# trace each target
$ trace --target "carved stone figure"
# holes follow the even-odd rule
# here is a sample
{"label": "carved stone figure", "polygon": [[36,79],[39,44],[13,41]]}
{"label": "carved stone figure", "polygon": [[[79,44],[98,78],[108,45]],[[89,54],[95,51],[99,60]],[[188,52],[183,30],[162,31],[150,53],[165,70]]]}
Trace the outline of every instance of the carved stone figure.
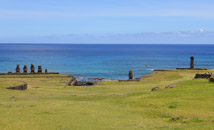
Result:
{"label": "carved stone figure", "polygon": [[20,72],[20,68],[19,63],[16,68],[16,73],[19,73]]}
{"label": "carved stone figure", "polygon": [[38,66],[38,73],[42,73],[42,67],[40,66]]}
{"label": "carved stone figure", "polygon": [[45,69],[45,73],[49,72],[47,71],[49,70]]}
{"label": "carved stone figure", "polygon": [[24,65],[23,72],[26,73],[27,73],[27,65]]}
{"label": "carved stone figure", "polygon": [[133,79],[133,73],[131,69],[129,72],[129,79]]}
{"label": "carved stone figure", "polygon": [[31,64],[31,73],[34,73],[35,72],[35,68],[33,64]]}
{"label": "carved stone figure", "polygon": [[194,67],[194,57],[192,55],[190,59],[191,60],[190,64],[190,68],[193,69]]}

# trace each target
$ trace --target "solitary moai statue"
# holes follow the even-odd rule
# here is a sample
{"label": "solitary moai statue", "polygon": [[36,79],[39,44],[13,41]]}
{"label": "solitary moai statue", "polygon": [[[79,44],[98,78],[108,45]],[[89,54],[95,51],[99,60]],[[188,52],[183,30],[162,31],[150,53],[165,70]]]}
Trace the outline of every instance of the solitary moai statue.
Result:
{"label": "solitary moai statue", "polygon": [[27,73],[27,65],[24,65],[23,72],[26,73]]}
{"label": "solitary moai statue", "polygon": [[20,72],[20,68],[19,63],[16,68],[16,73],[19,73]]}
{"label": "solitary moai statue", "polygon": [[131,69],[129,72],[129,79],[133,79],[133,73]]}
{"label": "solitary moai statue", "polygon": [[35,72],[35,68],[33,64],[31,64],[31,73],[34,73]]}
{"label": "solitary moai statue", "polygon": [[40,66],[38,66],[38,73],[42,73],[42,67]]}
{"label": "solitary moai statue", "polygon": [[47,71],[49,70],[45,69],[45,73],[49,72]]}
{"label": "solitary moai statue", "polygon": [[190,59],[191,59],[190,66],[190,68],[193,69],[194,67],[194,57],[192,55]]}

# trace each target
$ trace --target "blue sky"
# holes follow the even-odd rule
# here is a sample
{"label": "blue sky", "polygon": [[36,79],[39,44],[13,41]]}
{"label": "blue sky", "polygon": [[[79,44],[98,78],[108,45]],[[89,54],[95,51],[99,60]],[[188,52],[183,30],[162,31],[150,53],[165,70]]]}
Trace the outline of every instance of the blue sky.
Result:
{"label": "blue sky", "polygon": [[0,43],[142,43],[147,44],[145,43],[188,44],[214,44],[214,0],[33,0],[0,0]]}

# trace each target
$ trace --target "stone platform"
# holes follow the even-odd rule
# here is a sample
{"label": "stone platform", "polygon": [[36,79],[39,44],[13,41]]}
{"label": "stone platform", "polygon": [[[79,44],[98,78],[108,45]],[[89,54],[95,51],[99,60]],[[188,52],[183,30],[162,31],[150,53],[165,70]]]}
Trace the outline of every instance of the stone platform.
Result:
{"label": "stone platform", "polygon": [[59,74],[59,72],[51,72],[37,73],[31,73],[33,72],[25,73],[19,73],[9,72],[7,73],[0,73],[0,75],[26,75],[39,74]]}
{"label": "stone platform", "polygon": [[208,68],[175,68],[178,70],[208,70]]}
{"label": "stone platform", "polygon": [[123,80],[119,80],[117,81],[121,82],[134,81],[140,81],[140,78],[137,78],[133,79]]}

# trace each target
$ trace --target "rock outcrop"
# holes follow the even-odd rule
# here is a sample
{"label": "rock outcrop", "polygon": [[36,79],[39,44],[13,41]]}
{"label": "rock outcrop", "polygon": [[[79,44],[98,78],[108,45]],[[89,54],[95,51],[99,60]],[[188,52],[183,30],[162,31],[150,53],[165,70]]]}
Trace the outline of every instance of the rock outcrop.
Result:
{"label": "rock outcrop", "polygon": [[175,85],[169,85],[164,88],[174,88],[178,86]]}
{"label": "rock outcrop", "polygon": [[154,87],[154,89],[153,87],[151,91],[156,91],[161,89],[158,87]]}

